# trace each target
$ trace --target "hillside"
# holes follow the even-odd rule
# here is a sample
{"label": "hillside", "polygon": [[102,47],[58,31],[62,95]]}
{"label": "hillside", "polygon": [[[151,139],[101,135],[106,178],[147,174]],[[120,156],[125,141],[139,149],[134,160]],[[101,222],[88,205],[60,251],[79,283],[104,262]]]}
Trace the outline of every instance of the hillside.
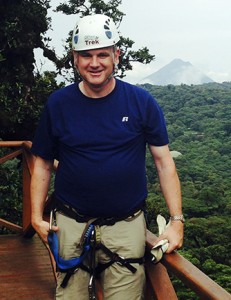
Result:
{"label": "hillside", "polygon": [[[181,181],[183,200],[183,210],[186,217],[184,246],[181,253],[222,286],[231,292],[231,257],[230,253],[231,241],[230,235],[231,229],[231,129],[231,83],[211,83],[209,84],[189,86],[185,85],[176,86],[170,85],[164,87],[147,84],[141,86],[153,94],[163,109],[166,119],[170,140],[170,150],[177,151],[183,154],[174,158]],[[160,191],[159,183],[156,177],[151,157],[148,154],[147,163],[147,171],[149,186],[148,210],[150,211],[149,220],[154,226],[156,213],[160,213],[168,218],[168,213],[164,205],[164,201]],[[178,299],[196,300],[196,295],[190,295],[185,290]],[[183,289],[176,283],[179,290]]]}
{"label": "hillside", "polygon": [[180,59],[175,59],[168,64],[157,71],[148,76],[141,81],[141,84],[150,83],[148,84],[161,85],[166,85],[171,84],[175,85],[186,84],[190,85],[193,84],[200,84],[212,82],[214,81],[201,71],[195,67],[189,62],[185,62]]}

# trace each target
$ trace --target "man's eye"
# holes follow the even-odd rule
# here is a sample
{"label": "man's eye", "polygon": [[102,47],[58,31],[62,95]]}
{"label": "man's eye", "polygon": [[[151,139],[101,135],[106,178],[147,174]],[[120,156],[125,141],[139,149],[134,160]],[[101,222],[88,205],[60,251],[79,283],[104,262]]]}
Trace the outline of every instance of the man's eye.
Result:
{"label": "man's eye", "polygon": [[89,54],[82,54],[82,57],[87,58],[91,57],[90,56]]}
{"label": "man's eye", "polygon": [[104,58],[108,57],[108,55],[104,53],[103,53],[99,55],[100,58]]}

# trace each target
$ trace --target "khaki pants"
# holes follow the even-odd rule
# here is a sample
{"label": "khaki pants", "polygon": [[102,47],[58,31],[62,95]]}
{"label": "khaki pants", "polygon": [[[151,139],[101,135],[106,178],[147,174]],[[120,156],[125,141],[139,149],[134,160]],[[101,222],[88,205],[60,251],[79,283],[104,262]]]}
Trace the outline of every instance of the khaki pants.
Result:
{"label": "khaki pants", "polygon": [[[130,221],[126,220],[117,222],[114,226],[101,226],[99,230],[101,242],[112,251],[117,253],[124,258],[139,258],[144,256],[146,236],[146,223],[142,212],[138,217]],[[144,265],[140,265],[137,263],[132,264],[137,270],[135,275],[125,267],[113,262],[113,264],[101,273],[100,280],[103,290],[104,300],[139,300],[143,299],[143,294],[145,279]],[[59,233],[59,241],[60,245],[59,255],[65,259],[69,259],[80,255],[82,250],[79,245],[80,239],[86,223],[78,223],[74,220],[57,212],[57,224],[60,228]],[[56,292],[56,300],[89,300],[88,286],[89,282],[89,273],[80,268],[69,280],[67,287],[63,288],[60,285],[66,273],[58,273],[58,282]],[[96,250],[96,261],[102,263],[110,262],[110,258],[101,250]],[[87,265],[87,260],[83,262]]]}

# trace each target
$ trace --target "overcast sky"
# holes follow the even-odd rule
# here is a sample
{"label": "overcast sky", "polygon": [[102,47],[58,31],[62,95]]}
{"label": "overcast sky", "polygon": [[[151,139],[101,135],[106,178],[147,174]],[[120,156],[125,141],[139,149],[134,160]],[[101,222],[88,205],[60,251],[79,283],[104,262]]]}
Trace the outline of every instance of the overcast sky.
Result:
{"label": "overcast sky", "polygon": [[[121,33],[124,37],[128,37],[135,42],[133,49],[137,50],[142,47],[147,46],[151,54],[154,54],[156,58],[154,62],[146,66],[136,63],[132,72],[127,73],[126,80],[132,83],[137,83],[143,78],[155,72],[176,58],[180,58],[184,61],[188,61],[198,68],[217,82],[231,81],[231,0],[132,0],[123,0],[119,9],[126,14],[119,29]],[[58,53],[62,54],[62,45],[68,33],[73,27],[78,18],[71,16],[66,16],[60,13],[51,13],[53,31],[49,33],[52,40],[50,45],[55,47]],[[51,0],[56,5],[61,1]]]}

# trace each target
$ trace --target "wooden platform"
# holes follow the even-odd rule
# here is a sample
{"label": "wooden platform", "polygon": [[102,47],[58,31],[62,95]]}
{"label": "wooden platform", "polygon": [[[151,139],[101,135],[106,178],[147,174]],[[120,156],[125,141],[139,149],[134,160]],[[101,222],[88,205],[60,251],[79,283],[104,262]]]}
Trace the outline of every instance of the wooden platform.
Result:
{"label": "wooden platform", "polygon": [[32,239],[26,239],[17,235],[11,235],[7,236],[0,236],[0,300],[14,300],[18,299],[27,300],[43,300],[54,299],[55,281],[48,251],[36,234]]}

